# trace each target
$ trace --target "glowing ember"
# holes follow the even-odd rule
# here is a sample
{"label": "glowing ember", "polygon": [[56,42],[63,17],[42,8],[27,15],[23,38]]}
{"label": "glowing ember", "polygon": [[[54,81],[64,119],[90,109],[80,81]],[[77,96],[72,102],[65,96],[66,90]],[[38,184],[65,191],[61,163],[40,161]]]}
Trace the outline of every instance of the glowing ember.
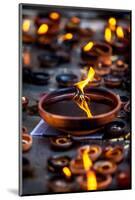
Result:
{"label": "glowing ember", "polygon": [[84,168],[86,171],[87,185],[87,190],[96,190],[97,188],[97,182],[95,173],[91,170],[92,164],[92,162],[88,154],[88,152],[86,149],[83,154],[83,160]]}
{"label": "glowing ember", "polygon": [[119,38],[124,38],[124,32],[122,27],[118,26],[116,30],[116,33]]}
{"label": "glowing ember", "polygon": [[[83,90],[86,85],[91,81],[92,82],[94,78],[95,72],[93,68],[91,67],[90,67],[87,78],[86,79],[75,84],[75,85],[79,90],[81,93],[80,95],[79,93],[79,99],[78,99],[75,101],[80,108],[86,112],[88,118],[91,118],[92,116],[92,114],[88,105],[85,98],[84,94],[84,90]],[[75,97],[74,100],[76,97],[75,95]]]}
{"label": "glowing ember", "polygon": [[24,32],[28,32],[30,28],[30,24],[31,24],[30,20],[27,19],[23,21],[23,23],[22,28]]}
{"label": "glowing ember", "polygon": [[48,31],[48,25],[47,24],[44,24],[40,25],[40,26],[37,32],[37,33],[43,35],[41,34],[46,34]]}
{"label": "glowing ember", "polygon": [[90,42],[86,44],[83,48],[84,51],[90,51],[92,48],[94,44],[93,42]]}
{"label": "glowing ember", "polygon": [[63,169],[63,173],[68,177],[71,177],[71,172],[69,168],[68,167],[64,167]]}
{"label": "glowing ember", "polygon": [[107,42],[111,42],[112,37],[111,30],[110,28],[106,28],[105,31],[105,39]]}
{"label": "glowing ember", "polygon": [[55,12],[51,12],[49,16],[52,20],[58,20],[60,16],[59,13]]}

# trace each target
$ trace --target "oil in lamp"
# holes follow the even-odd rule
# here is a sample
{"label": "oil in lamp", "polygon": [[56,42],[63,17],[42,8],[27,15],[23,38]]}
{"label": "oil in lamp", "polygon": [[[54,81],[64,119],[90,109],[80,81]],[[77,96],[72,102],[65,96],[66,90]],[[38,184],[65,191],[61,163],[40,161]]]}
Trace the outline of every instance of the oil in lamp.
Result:
{"label": "oil in lamp", "polygon": [[112,147],[113,146],[109,146],[105,148],[104,154],[105,158],[110,160],[116,163],[118,163],[122,161],[124,157],[124,150],[122,146],[118,146]]}
{"label": "oil in lamp", "polygon": [[72,145],[73,143],[72,139],[68,136],[57,136],[59,137],[54,137],[50,139],[51,145],[54,149],[61,150],[65,150],[69,149]]}
{"label": "oil in lamp", "polygon": [[104,174],[102,175],[107,175],[114,174],[116,172],[117,168],[117,166],[114,162],[106,160],[99,160],[101,161],[96,161],[93,166],[93,168],[96,172],[97,173]]}
{"label": "oil in lamp", "polygon": [[53,172],[58,172],[62,173],[62,169],[65,167],[68,167],[71,159],[69,158],[71,157],[65,156],[59,156],[55,155],[57,156],[53,156],[49,158],[48,159],[48,169]]}
{"label": "oil in lamp", "polygon": [[32,146],[32,136],[28,135],[30,134],[23,133],[22,136],[22,148],[23,152],[27,152],[29,149],[30,151],[30,149]]}

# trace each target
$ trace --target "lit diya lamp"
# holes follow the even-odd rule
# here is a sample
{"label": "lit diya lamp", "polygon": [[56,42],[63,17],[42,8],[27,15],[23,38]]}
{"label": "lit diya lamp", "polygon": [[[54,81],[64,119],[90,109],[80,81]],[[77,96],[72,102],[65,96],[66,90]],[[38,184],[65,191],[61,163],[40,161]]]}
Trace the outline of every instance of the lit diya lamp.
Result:
{"label": "lit diya lamp", "polygon": [[95,173],[95,171],[93,169],[93,165],[87,153],[87,152],[86,150],[83,154],[83,160],[85,172],[86,173],[80,176],[78,176],[77,181],[79,184],[81,189],[84,190],[90,191],[99,190],[105,189],[109,187],[112,181],[112,179],[111,175],[107,174],[109,175],[99,174],[101,173]]}
{"label": "lit diya lamp", "polygon": [[117,60],[111,67],[112,72],[115,76],[115,74],[118,75],[123,74],[127,71],[128,67],[128,66],[125,62],[121,60]]}
{"label": "lit diya lamp", "polygon": [[91,61],[89,62],[95,64],[95,66],[99,64],[100,63],[104,65],[109,66],[111,65],[112,61],[111,62],[112,49],[110,45],[103,42],[95,42],[89,41],[87,44],[82,47],[81,53],[82,59],[89,61]]}
{"label": "lit diya lamp", "polygon": [[22,24],[22,38],[24,43],[34,43],[36,40],[35,35],[34,37],[35,30],[33,30],[32,26],[33,28],[33,23],[32,19],[25,19],[27,18],[23,19]]}
{"label": "lit diya lamp", "polygon": [[39,102],[39,112],[42,118],[51,126],[62,131],[76,135],[81,135],[91,133],[100,128],[106,124],[112,121],[117,115],[119,111],[121,106],[121,102],[118,96],[108,90],[101,88],[88,88],[84,91],[87,84],[93,80],[95,74],[94,70],[91,66],[88,73],[88,77],[86,79],[75,84],[74,87],[58,90],[50,93],[42,97]]}
{"label": "lit diya lamp", "polygon": [[60,23],[61,17],[60,13],[56,11],[51,11],[53,12],[50,12],[48,16],[51,21],[57,24]]}
{"label": "lit diya lamp", "polygon": [[111,73],[111,69],[112,68],[108,67],[108,65],[104,65],[101,63],[99,63],[95,68],[96,75],[102,77],[106,75],[109,75]]}
{"label": "lit diya lamp", "polygon": [[66,23],[65,30],[71,32],[78,32],[80,27],[80,21],[81,23],[80,18],[76,17],[78,16],[74,16],[72,17],[71,17],[69,21]]}
{"label": "lit diya lamp", "polygon": [[51,156],[53,157],[48,158],[48,169],[53,172],[59,172],[64,173],[62,171],[64,167],[68,167],[71,159],[69,158],[71,157],[65,156]]}
{"label": "lit diya lamp", "polygon": [[114,53],[116,54],[125,53],[125,52],[127,49],[129,45],[129,39],[125,37],[125,33],[124,28],[120,26],[116,26],[116,24],[114,23],[115,25],[110,27],[113,27],[113,31],[112,28],[108,27],[105,28],[104,37],[106,42],[112,46],[113,52]]}
{"label": "lit diya lamp", "polygon": [[61,43],[68,47],[70,47],[71,45],[71,47],[77,43],[79,39],[77,34],[69,32],[68,32],[64,34],[59,36],[58,39],[58,43],[60,43],[61,45]]}
{"label": "lit diya lamp", "polygon": [[118,146],[112,147],[113,146],[109,146],[105,148],[104,153],[105,158],[110,160],[116,163],[118,163],[122,161],[124,157],[124,150],[122,146]]}
{"label": "lit diya lamp", "polygon": [[81,158],[83,155],[84,151],[87,151],[87,153],[92,161],[94,161],[98,159],[102,153],[102,148],[98,145],[87,145],[80,147],[78,150],[78,154]]}
{"label": "lit diya lamp", "polygon": [[29,149],[30,151],[30,149],[32,146],[32,136],[28,135],[30,134],[23,133],[22,136],[22,148],[23,152],[27,152]]}

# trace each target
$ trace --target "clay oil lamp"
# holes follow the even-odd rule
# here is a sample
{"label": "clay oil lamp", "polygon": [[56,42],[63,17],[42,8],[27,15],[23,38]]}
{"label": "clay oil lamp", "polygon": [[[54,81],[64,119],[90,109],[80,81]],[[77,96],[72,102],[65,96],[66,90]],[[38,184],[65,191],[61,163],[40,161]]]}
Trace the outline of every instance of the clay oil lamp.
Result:
{"label": "clay oil lamp", "polygon": [[51,177],[48,181],[47,185],[49,190],[54,192],[57,193],[69,192],[76,191],[76,186],[75,182],[70,179],[67,179],[63,176],[58,175]]}
{"label": "clay oil lamp", "polygon": [[128,67],[128,65],[121,60],[117,60],[116,63],[114,63],[111,67],[112,72],[115,76],[115,73],[117,75],[121,75],[119,74],[123,75],[126,71]]}
{"label": "clay oil lamp", "polygon": [[131,187],[131,180],[129,171],[121,171],[117,174],[117,178],[116,176],[118,186],[123,189],[126,188],[126,189]]}
{"label": "clay oil lamp", "polygon": [[49,13],[48,16],[51,21],[55,24],[59,24],[61,19],[61,14],[60,13],[56,11],[53,11]]}
{"label": "clay oil lamp", "polygon": [[[96,174],[96,179],[97,183],[96,190],[104,190],[108,188],[111,184],[112,182],[112,176],[110,175]],[[90,190],[89,187],[90,189],[89,182],[88,183],[87,179],[86,175],[82,175],[84,176],[79,176],[77,179],[78,184],[79,182],[80,188],[80,189],[85,190],[83,191]],[[91,179],[91,176],[90,177]]]}
{"label": "clay oil lamp", "polygon": [[32,138],[29,134],[23,133],[22,136],[22,148],[23,152],[25,152],[29,151],[32,146]]}
{"label": "clay oil lamp", "polygon": [[42,53],[38,55],[38,60],[41,68],[47,67],[51,67],[56,66],[59,60],[55,53],[54,52],[50,52],[49,51]]}
{"label": "clay oil lamp", "polygon": [[62,87],[66,87],[73,86],[78,80],[78,78],[75,74],[71,73],[61,73],[63,74],[59,74],[56,76],[56,80],[59,86]]}
{"label": "clay oil lamp", "polygon": [[70,56],[69,52],[68,52],[63,49],[60,49],[56,51],[56,55],[58,58],[58,63],[61,64],[70,62]]}
{"label": "clay oil lamp", "polygon": [[33,26],[33,22],[32,19],[30,19],[24,18],[22,24],[22,39],[24,43],[28,43],[28,44],[30,43],[34,43],[36,41],[36,37],[34,35],[34,31],[32,27]]}
{"label": "clay oil lamp", "polygon": [[71,159],[69,158],[71,157],[65,156],[53,156],[49,158],[48,159],[48,169],[53,172],[58,172],[62,173],[62,169],[65,167],[68,167]]}
{"label": "clay oil lamp", "polygon": [[79,183],[81,189],[91,191],[96,190],[103,189],[109,186],[112,180],[110,175],[107,174],[107,175],[102,174],[102,175],[98,173],[95,173],[94,166],[90,157],[89,158],[89,154],[88,149],[84,148],[86,149],[82,152],[82,158],[85,172],[77,178],[77,182]]}
{"label": "clay oil lamp", "polygon": [[106,75],[104,78],[104,83],[107,87],[112,88],[116,88],[121,86],[122,82],[122,78],[118,76],[110,75]]}
{"label": "clay oil lamp", "polygon": [[66,24],[65,30],[69,32],[78,32],[80,27],[80,21],[81,23],[80,19],[76,16],[71,17],[70,19]]}
{"label": "clay oil lamp", "polygon": [[55,37],[58,33],[59,31],[59,28],[55,22],[56,26],[54,24],[51,20],[43,17],[44,18],[40,17],[42,18],[37,18],[36,22],[37,28],[37,35],[38,37],[42,36],[46,37],[45,36]]}
{"label": "clay oil lamp", "polygon": [[40,99],[39,104],[39,112],[42,118],[51,126],[59,130],[61,130],[67,133],[70,133],[74,135],[82,135],[94,132],[94,131],[115,119],[121,107],[121,102],[118,95],[115,94],[109,90],[102,88],[91,87],[86,89],[85,92],[83,89],[89,82],[93,80],[95,73],[93,68],[91,67],[88,73],[88,78],[75,84],[74,87],[70,87],[65,89],[60,89],[47,94]]}
{"label": "clay oil lamp", "polygon": [[54,137],[50,139],[51,144],[52,148],[56,149],[57,150],[66,150],[70,148],[72,146],[73,142],[71,138],[67,136],[57,136],[59,137]]}
{"label": "clay oil lamp", "polygon": [[105,148],[104,154],[105,158],[110,160],[116,163],[119,163],[123,160],[124,156],[124,150],[122,146],[117,146],[113,147],[109,146]]}
{"label": "clay oil lamp", "polygon": [[81,157],[77,157],[77,158],[71,160],[70,165],[70,169],[72,173],[72,174],[77,175],[81,174],[85,174],[84,164],[83,163],[83,159]]}
{"label": "clay oil lamp", "polygon": [[68,47],[72,47],[77,43],[79,39],[77,34],[69,32],[68,32],[64,34],[59,36],[58,39],[58,43],[61,44],[65,44],[63,45],[67,48]]}
{"label": "clay oil lamp", "polygon": [[22,104],[23,110],[26,110],[27,106],[28,106],[29,100],[27,97],[23,96],[22,99]]}
{"label": "clay oil lamp", "polygon": [[84,60],[91,60],[89,61],[94,62],[95,60],[95,65],[99,64],[97,63],[102,63],[104,65],[110,66],[112,62],[111,61],[112,50],[111,46],[103,42],[93,42],[91,41],[87,43],[87,44],[83,46],[81,51],[81,55]]}
{"label": "clay oil lamp", "polygon": [[106,175],[114,174],[115,173],[117,169],[117,166],[114,162],[110,161],[102,160],[100,161],[96,161],[93,166],[93,168],[96,172],[101,174]]}
{"label": "clay oil lamp", "polygon": [[101,77],[107,75],[109,75],[111,71],[111,68],[107,66],[100,63],[95,67],[95,69],[96,75]]}
{"label": "clay oil lamp", "polygon": [[32,78],[31,79],[31,83],[37,85],[46,85],[48,82],[50,78],[50,75],[46,72],[47,73],[43,72],[33,72]]}
{"label": "clay oil lamp", "polygon": [[128,132],[127,128],[127,124],[124,120],[120,119],[116,119],[118,120],[113,120],[115,121],[111,122],[105,126],[105,138],[117,138],[121,136],[125,136]]}
{"label": "clay oil lamp", "polygon": [[98,145],[87,145],[80,147],[78,150],[78,154],[81,158],[83,155],[84,151],[88,151],[87,152],[91,160],[94,161],[96,160],[101,156],[102,152],[102,148]]}
{"label": "clay oil lamp", "polygon": [[80,37],[81,37],[85,38],[83,39],[91,37],[94,33],[94,31],[90,28],[81,28],[80,26],[79,33]]}
{"label": "clay oil lamp", "polygon": [[35,115],[39,115],[38,110],[38,102],[36,102],[36,103],[30,106],[29,106],[27,111],[28,115],[32,115],[31,116]]}

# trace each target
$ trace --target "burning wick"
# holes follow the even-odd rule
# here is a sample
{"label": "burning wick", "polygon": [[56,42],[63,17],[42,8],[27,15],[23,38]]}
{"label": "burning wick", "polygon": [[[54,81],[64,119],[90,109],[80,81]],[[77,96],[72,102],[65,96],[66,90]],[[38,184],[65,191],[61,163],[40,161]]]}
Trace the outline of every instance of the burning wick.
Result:
{"label": "burning wick", "polygon": [[94,171],[91,170],[91,168],[93,164],[88,154],[88,152],[86,149],[83,154],[83,160],[84,168],[86,172],[87,184],[87,190],[96,190],[97,188],[97,183],[96,176],[94,172]]}
{"label": "burning wick", "polygon": [[88,42],[83,48],[84,51],[86,52],[91,50],[94,45],[94,43],[92,42]]}
{"label": "burning wick", "polygon": [[88,83],[93,81],[95,73],[94,69],[91,67],[90,67],[87,78],[84,80],[79,82],[74,85],[78,90],[77,89],[77,93],[74,98],[75,101],[80,108],[85,111],[89,119],[90,117],[91,119],[92,115],[88,105],[86,101],[86,99],[84,95],[84,89],[85,87]]}

